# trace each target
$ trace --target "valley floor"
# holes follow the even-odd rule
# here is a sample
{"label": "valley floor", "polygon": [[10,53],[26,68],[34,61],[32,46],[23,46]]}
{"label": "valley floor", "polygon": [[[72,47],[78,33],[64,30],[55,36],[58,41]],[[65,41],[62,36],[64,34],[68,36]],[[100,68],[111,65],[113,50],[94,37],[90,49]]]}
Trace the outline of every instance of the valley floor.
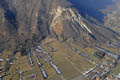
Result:
{"label": "valley floor", "polygon": [[[90,71],[91,68],[93,68],[99,64],[102,65],[102,61],[104,60],[99,59],[94,56],[94,52],[95,52],[98,50],[94,48],[88,48],[84,49],[72,43],[68,43],[57,41],[59,40],[51,39],[47,39],[41,43],[40,46],[36,47],[36,49],[31,49],[31,53],[30,53],[26,56],[21,56],[19,52],[15,55],[13,60],[14,61],[10,62],[9,68],[7,73],[8,74],[3,77],[3,80],[45,80],[43,79],[50,80],[88,80],[92,78],[90,77],[92,73],[90,73],[89,77],[87,77],[88,73],[86,72]],[[6,74],[7,67],[6,62],[9,61],[5,59],[9,59],[10,52],[5,51],[1,54],[0,58],[4,60],[5,61],[0,62],[0,67],[2,68],[0,74],[1,76],[5,74]],[[109,49],[110,50],[114,51],[118,51],[113,48]],[[44,56],[44,51],[48,53],[45,55]],[[42,48],[41,50],[37,50],[40,48]],[[42,52],[39,52],[40,51]]]}

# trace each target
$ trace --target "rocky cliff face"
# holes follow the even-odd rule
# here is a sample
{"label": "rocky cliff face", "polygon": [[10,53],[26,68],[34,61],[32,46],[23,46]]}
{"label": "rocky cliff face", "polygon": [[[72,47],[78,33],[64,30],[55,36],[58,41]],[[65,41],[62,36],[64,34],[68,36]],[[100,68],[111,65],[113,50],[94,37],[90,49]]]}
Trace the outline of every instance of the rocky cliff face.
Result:
{"label": "rocky cliff face", "polygon": [[108,41],[112,41],[113,39],[117,39],[117,35],[113,32],[105,27],[93,24],[92,24],[82,17],[75,8],[73,8],[69,2],[65,0],[10,0],[0,0],[0,43],[4,45],[8,46],[8,44],[13,47],[13,46],[17,46],[18,44],[22,44],[22,45],[30,42],[33,43],[41,40],[48,36],[56,38],[59,40],[65,41],[66,40],[71,40],[74,42],[82,44],[80,45],[85,45],[97,43],[102,43]]}

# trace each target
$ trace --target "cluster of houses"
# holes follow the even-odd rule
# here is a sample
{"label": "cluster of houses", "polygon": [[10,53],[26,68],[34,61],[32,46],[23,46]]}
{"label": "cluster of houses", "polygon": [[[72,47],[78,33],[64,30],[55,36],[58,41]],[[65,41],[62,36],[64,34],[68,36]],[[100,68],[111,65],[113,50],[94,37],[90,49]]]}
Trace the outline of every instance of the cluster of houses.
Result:
{"label": "cluster of houses", "polygon": [[33,65],[33,61],[31,57],[31,52],[32,51],[28,50],[28,57],[29,63],[32,67]]}
{"label": "cluster of houses", "polygon": [[[41,50],[38,52],[40,55],[42,50],[43,53],[45,55],[43,56],[42,57],[44,61],[48,61],[50,65],[54,68],[57,73],[57,74],[61,74],[61,72],[57,66],[53,63],[52,56],[40,46],[37,46],[38,49],[35,51]],[[47,48],[50,48],[51,52],[52,51],[54,50],[50,47]],[[48,58],[47,60],[45,57],[46,55]]]}
{"label": "cluster of houses", "polygon": [[[48,78],[48,74],[46,72],[43,68],[42,66],[44,65],[41,63],[39,58],[43,59],[43,61],[48,62],[50,63],[48,64],[52,65],[50,66],[54,68],[54,69],[57,73],[58,74],[59,74],[60,76],[61,72],[57,66],[53,63],[52,57],[44,48],[43,49],[40,45],[35,48],[37,49],[32,50],[28,50],[28,57],[29,63],[31,66],[35,66],[34,65],[32,58],[32,53],[33,55],[34,56],[38,66],[41,72],[44,79],[47,79]],[[51,51],[52,53],[53,49],[52,48],[47,46]]]}
{"label": "cluster of houses", "polygon": [[[51,64],[51,66],[56,72],[56,73],[60,75],[62,73],[59,69],[54,63],[52,59],[52,56],[43,48],[39,45],[40,46],[38,46],[34,49],[28,49],[27,54],[27,58],[29,61],[29,65],[32,67],[36,65],[34,65],[33,56],[37,64],[44,79],[47,79],[48,77],[48,76],[47,72],[43,69],[43,65],[41,61],[39,60],[42,59],[43,59],[44,62],[49,63],[50,66]],[[8,59],[10,60],[6,60],[5,71],[4,69],[5,75],[6,76],[10,74],[8,73],[11,66],[13,62],[14,56],[12,56]],[[19,71],[16,69],[16,73],[17,72],[19,76],[19,80],[23,80],[22,79],[23,72]],[[39,80],[38,79],[36,75],[35,73],[33,76],[33,73],[31,77],[35,80]],[[47,45],[48,49],[52,52],[54,52],[54,49]],[[5,60],[1,58],[0,57],[0,62],[4,62]],[[3,70],[2,66],[1,68],[0,66],[0,72],[4,71]],[[0,80],[2,80],[3,76],[0,75]],[[2,54],[0,50],[0,56]]]}
{"label": "cluster of houses", "polygon": [[69,47],[74,51],[81,56],[82,56],[94,64],[95,64],[95,67],[92,68],[87,71],[83,72],[83,75],[89,80],[111,80],[112,78],[112,73],[113,69],[117,66],[118,62],[120,62],[120,56],[118,55],[116,55],[110,52],[109,51],[99,47],[94,47],[100,51],[98,51],[93,55],[102,61],[101,64],[99,64],[89,57],[90,56],[86,54],[82,52],[81,52],[76,48],[72,47],[69,43],[66,43],[68,47]]}
{"label": "cluster of houses", "polygon": [[99,47],[94,47],[96,48],[100,51],[95,52],[94,56],[95,56],[102,61],[101,63],[96,65],[95,67],[90,69],[90,70],[85,72],[84,75],[90,80],[111,80],[113,78],[113,74],[112,73],[114,69],[117,65],[119,62],[118,56],[104,49]]}
{"label": "cluster of houses", "polygon": [[109,78],[109,80],[113,77],[109,77],[112,76],[112,71],[116,65],[118,63],[114,60],[109,59],[105,59],[101,61],[104,61],[102,63],[97,65],[93,68],[92,67],[89,71],[85,72],[84,76],[85,75],[89,80],[104,80],[102,79],[107,80],[105,79]]}

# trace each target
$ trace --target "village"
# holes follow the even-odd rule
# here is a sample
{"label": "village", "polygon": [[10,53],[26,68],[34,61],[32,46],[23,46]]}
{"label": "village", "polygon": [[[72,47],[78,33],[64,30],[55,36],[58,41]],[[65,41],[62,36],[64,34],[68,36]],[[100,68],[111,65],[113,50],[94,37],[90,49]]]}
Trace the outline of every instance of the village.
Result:
{"label": "village", "polygon": [[[89,80],[113,80],[115,77],[113,73],[112,73],[115,67],[119,64],[120,64],[120,55],[116,55],[113,53],[109,52],[109,51],[102,48],[96,46],[95,49],[99,50],[98,51],[94,53],[94,56],[101,60],[101,63],[99,64],[89,57],[90,56],[86,54],[82,52],[81,52],[77,49],[73,47],[68,43],[66,44],[74,51],[81,56],[85,57],[85,58],[94,64],[95,64],[95,67],[89,69],[91,70],[87,71],[86,71],[82,74]],[[120,76],[117,76],[115,80],[119,80],[120,78]]]}
{"label": "village", "polygon": [[[39,45],[40,46],[35,47],[37,48],[32,50],[30,49],[29,48],[27,54],[28,52],[27,57],[27,58],[29,62],[29,64],[31,67],[36,66],[33,60],[33,55],[34,57],[36,62],[38,67],[39,67],[41,73],[44,79],[47,79],[48,78],[48,74],[47,73],[42,67],[44,65],[42,62],[41,63],[39,58],[44,59],[42,60],[46,63],[50,63],[48,64],[55,70],[58,75],[62,74],[62,73],[59,69],[54,63],[52,59],[52,56]],[[26,72],[28,71],[20,71],[18,67],[16,67],[16,72],[14,73],[9,73],[9,70],[12,64],[13,65],[14,64],[13,61],[15,58],[16,57],[12,56],[7,60],[6,61],[5,67],[4,69],[1,65],[0,69],[0,73],[2,73],[0,76],[0,80],[2,80],[3,77],[6,76],[14,74],[17,74],[15,73],[19,74],[19,80],[23,80],[22,77],[22,75]],[[34,72],[33,74],[31,74],[30,78],[34,79],[35,80],[39,80]],[[0,59],[0,63],[5,62],[5,60],[4,59]],[[52,53],[52,51],[55,51],[53,50],[49,47],[48,47]],[[1,54],[2,56],[2,53]]]}
{"label": "village", "polygon": [[[36,46],[35,48],[29,49],[28,49],[26,58],[29,65],[26,66],[30,66],[30,69],[29,69],[22,70],[19,66],[15,66],[15,71],[13,71],[13,73],[10,72],[13,65],[15,65],[14,60],[18,60],[17,59],[14,55],[15,55],[15,52],[13,52],[13,54],[8,57],[10,58],[4,59],[0,58],[0,80],[5,80],[2,78],[6,78],[10,80],[13,80],[13,75],[16,74],[18,75],[18,79],[21,80],[27,80],[23,78],[26,76],[27,76],[29,80],[39,80],[38,75],[39,74],[41,74],[43,79],[49,80],[49,74],[53,74],[51,73],[49,73],[47,69],[44,66],[44,64],[46,64],[53,69],[56,74],[60,76],[62,80],[65,80],[63,76],[62,77],[63,72],[61,71],[62,69],[55,64],[53,59],[52,57],[52,53],[55,52],[54,48],[47,44],[44,45],[48,48],[49,52],[44,49],[41,45]],[[119,76],[115,76],[113,73],[114,68],[119,64],[120,64],[120,56],[110,52],[109,51],[99,47],[98,46],[94,47],[97,51],[95,52],[93,56],[97,58],[102,62],[99,63],[95,61],[95,60],[90,57],[89,56],[89,55],[84,52],[82,52],[78,49],[74,47],[73,47],[68,43],[65,44],[74,52],[80,56],[84,57],[87,60],[95,66],[92,67],[88,69],[90,70],[86,71],[81,71],[82,74],[86,79],[91,80],[109,80],[114,79],[118,80]],[[36,69],[36,65],[38,70],[39,69],[39,71],[37,70],[38,71],[37,74],[34,72],[34,66]],[[30,75],[26,75],[26,73],[30,71],[31,69],[32,71]],[[3,55],[2,51],[1,50],[0,55]],[[25,62],[22,62],[18,64],[21,64]]]}

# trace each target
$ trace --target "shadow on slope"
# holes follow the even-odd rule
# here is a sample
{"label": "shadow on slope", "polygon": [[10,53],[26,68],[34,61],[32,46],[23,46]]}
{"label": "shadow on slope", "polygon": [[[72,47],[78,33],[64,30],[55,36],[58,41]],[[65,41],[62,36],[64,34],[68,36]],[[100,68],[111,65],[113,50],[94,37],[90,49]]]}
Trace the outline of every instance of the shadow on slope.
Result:
{"label": "shadow on slope", "polygon": [[6,1],[4,0],[0,0],[0,4],[2,8],[3,8],[5,12],[4,13],[6,19],[7,19],[10,24],[12,24],[17,30],[17,24],[16,17],[16,13],[10,10],[8,5]]}

